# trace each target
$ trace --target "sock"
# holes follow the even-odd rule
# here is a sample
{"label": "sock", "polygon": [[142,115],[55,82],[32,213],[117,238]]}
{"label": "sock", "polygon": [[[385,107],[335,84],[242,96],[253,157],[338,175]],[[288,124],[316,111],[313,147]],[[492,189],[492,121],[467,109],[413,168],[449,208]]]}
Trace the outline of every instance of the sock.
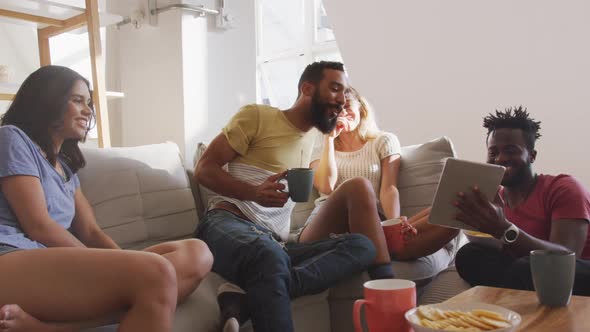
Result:
{"label": "sock", "polygon": [[240,326],[236,318],[233,317],[225,321],[225,324],[223,325],[222,332],[239,332]]}
{"label": "sock", "polygon": [[224,324],[231,318],[236,318],[240,325],[246,322],[249,318],[249,311],[248,313],[246,294],[238,292],[226,291],[218,294],[217,299],[220,308],[222,321]]}
{"label": "sock", "polygon": [[371,280],[380,279],[389,279],[394,278],[393,267],[392,269],[391,263],[386,263],[384,264],[375,264],[369,267],[368,269],[368,273],[370,277]]}

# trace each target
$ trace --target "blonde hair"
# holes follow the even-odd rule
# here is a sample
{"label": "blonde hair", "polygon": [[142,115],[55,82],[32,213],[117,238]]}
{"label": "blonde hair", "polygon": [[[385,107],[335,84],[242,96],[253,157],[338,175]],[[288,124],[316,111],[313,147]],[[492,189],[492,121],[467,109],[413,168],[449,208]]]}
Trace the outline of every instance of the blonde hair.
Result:
{"label": "blonde hair", "polygon": [[[360,121],[358,126],[354,131],[357,136],[364,142],[377,137],[381,131],[377,126],[373,110],[370,104],[364,97],[359,94],[357,90],[351,87],[347,95],[347,99],[356,100],[359,104],[359,111]],[[337,145],[339,142],[339,137],[334,140]]]}

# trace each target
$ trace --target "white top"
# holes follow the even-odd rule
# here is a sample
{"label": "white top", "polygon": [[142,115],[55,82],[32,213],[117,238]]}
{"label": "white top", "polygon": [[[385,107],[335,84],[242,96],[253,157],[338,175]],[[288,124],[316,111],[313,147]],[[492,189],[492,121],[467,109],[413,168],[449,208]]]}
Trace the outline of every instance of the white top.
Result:
{"label": "white top", "polygon": [[[219,195],[210,198],[209,205],[210,210],[216,204],[220,202],[225,201],[232,203],[237,206],[244,215],[254,223],[270,230],[280,237],[285,242],[288,238],[290,227],[290,221],[291,213],[295,203],[289,198],[286,204],[282,207],[265,207],[253,201],[244,201]],[[242,181],[255,185],[259,185],[265,181],[268,177],[276,173],[271,172],[258,167],[236,162],[230,162],[228,165],[228,171],[231,176]]]}
{"label": "white top", "polygon": [[[371,183],[378,200],[380,191],[381,179],[381,160],[389,156],[401,153],[401,145],[396,135],[386,132],[382,132],[374,139],[370,139],[360,150],[349,152],[345,152],[335,151],[335,157],[338,173],[337,181],[334,189],[345,181],[355,177],[366,177]],[[312,161],[320,159],[324,143],[316,144],[312,156]],[[327,198],[327,195],[320,193],[320,198],[315,202],[318,204]]]}

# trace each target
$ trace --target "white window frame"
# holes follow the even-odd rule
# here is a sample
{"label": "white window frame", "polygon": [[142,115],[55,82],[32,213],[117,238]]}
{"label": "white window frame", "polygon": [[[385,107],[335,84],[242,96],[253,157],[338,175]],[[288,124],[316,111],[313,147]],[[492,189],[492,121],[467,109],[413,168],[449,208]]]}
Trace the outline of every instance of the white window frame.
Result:
{"label": "white window frame", "polygon": [[[320,4],[323,0],[288,0],[291,1],[300,1],[303,3],[304,19],[304,37],[302,40],[302,45],[298,45],[295,49],[289,51],[277,52],[269,54],[263,54],[263,40],[262,36],[263,32],[262,19],[262,4],[261,0],[255,0],[256,34],[256,46],[257,54],[256,58],[257,92],[257,101],[262,102],[261,88],[258,83],[262,80],[266,86],[270,85],[268,77],[263,69],[263,64],[270,62],[287,59],[294,59],[299,58],[300,68],[301,72],[306,65],[314,62],[317,55],[324,53],[340,53],[336,40],[320,42],[316,42],[316,25],[317,21],[316,12],[316,6]],[[273,91],[267,91],[271,104],[277,99],[272,95]]]}

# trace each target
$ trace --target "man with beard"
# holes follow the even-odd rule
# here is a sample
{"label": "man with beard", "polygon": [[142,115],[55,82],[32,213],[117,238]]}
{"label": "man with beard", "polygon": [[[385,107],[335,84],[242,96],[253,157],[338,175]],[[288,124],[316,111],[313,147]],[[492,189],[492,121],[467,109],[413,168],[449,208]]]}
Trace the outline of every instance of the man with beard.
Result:
{"label": "man with beard", "polygon": [[[218,301],[221,309],[223,331],[237,331],[242,323],[250,316],[256,332],[293,332],[290,299],[303,295],[319,293],[351,275],[366,270],[375,259],[376,249],[368,238],[359,234],[344,234],[310,244],[286,243],[290,228],[291,212],[295,204],[284,191],[285,185],[278,181],[286,176],[285,169],[309,166],[315,136],[314,127],[323,132],[331,132],[335,126],[338,114],[342,111],[349,84],[341,63],[321,61],[308,65],[301,76],[298,86],[299,96],[291,108],[284,111],[265,105],[249,105],[242,108],[217,137],[213,140],[195,168],[196,181],[219,194],[209,201],[209,209],[194,235],[206,242],[215,258],[212,270],[242,288],[244,292],[224,284],[219,290]],[[348,185],[343,190],[341,206],[347,210],[349,216],[364,217],[371,198],[360,195],[350,199],[358,189]],[[390,266],[388,276],[392,276]],[[223,167],[227,164],[227,172]]]}
{"label": "man with beard", "polygon": [[522,106],[514,109],[510,108],[484,118],[484,127],[488,129],[487,139],[488,163],[506,167],[502,183],[494,202],[487,201],[478,189],[474,188],[472,194],[458,193],[457,200],[452,203],[459,208],[457,219],[495,237],[503,242],[502,250],[471,242],[460,249],[456,257],[456,267],[461,277],[473,286],[478,285],[529,290],[534,290],[529,263],[529,254],[531,250],[541,249],[570,250],[576,254],[576,273],[573,294],[590,296],[590,232],[588,224],[590,219],[590,193],[572,176],[562,174],[555,176],[535,173],[531,167],[536,158],[535,142],[539,137],[540,123],[530,118],[528,113]]}

